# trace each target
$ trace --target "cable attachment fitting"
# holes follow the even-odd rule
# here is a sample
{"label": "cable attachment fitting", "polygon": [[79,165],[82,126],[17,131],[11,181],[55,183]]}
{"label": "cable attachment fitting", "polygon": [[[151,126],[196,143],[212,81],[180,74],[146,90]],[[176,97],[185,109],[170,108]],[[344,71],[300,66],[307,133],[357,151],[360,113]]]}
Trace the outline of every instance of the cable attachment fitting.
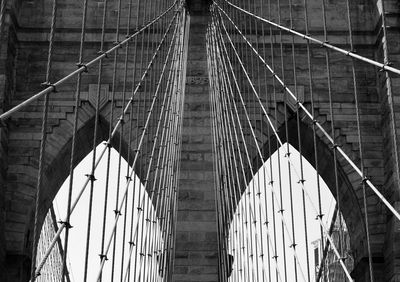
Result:
{"label": "cable attachment fitting", "polygon": [[116,216],[119,215],[117,216],[122,216],[122,215],[121,211],[117,210],[113,210]]}
{"label": "cable attachment fitting", "polygon": [[95,174],[85,174],[85,176],[89,178],[89,180],[93,182],[97,180],[94,175]]}
{"label": "cable attachment fitting", "polygon": [[118,120],[122,126],[123,125],[125,124],[125,121],[123,117],[119,117],[121,118],[118,118]]}
{"label": "cable attachment fitting", "polygon": [[63,221],[59,221],[57,222],[65,226],[65,228],[70,229],[74,227],[68,222],[64,221]]}
{"label": "cable attachment fitting", "polygon": [[322,220],[324,216],[324,214],[321,214],[317,215],[315,219],[318,220],[318,219]]}
{"label": "cable attachment fitting", "polygon": [[301,179],[297,181],[298,184],[302,184],[302,185],[307,181],[305,179]]}
{"label": "cable attachment fitting", "polygon": [[55,93],[57,93],[57,90],[55,85],[50,82],[46,81],[46,82],[41,83],[41,85],[44,89],[45,88],[51,87],[52,88],[52,92]]}
{"label": "cable attachment fitting", "polygon": [[368,180],[369,182],[370,178],[368,176],[364,176],[362,180],[361,179],[361,184],[366,184]]}
{"label": "cable attachment fitting", "polygon": [[107,255],[103,254],[99,254],[100,260],[103,261],[103,260],[107,261],[108,259]]}
{"label": "cable attachment fitting", "polygon": [[79,68],[84,68],[83,72],[86,73],[88,73],[88,68],[86,64],[82,63],[78,63],[75,65]]}
{"label": "cable attachment fitting", "polygon": [[128,175],[126,176],[125,177],[127,182],[131,182],[132,181],[132,177]]}
{"label": "cable attachment fitting", "polygon": [[133,241],[129,241],[128,243],[131,247],[135,246],[135,243]]}
{"label": "cable attachment fitting", "polygon": [[336,143],[334,143],[331,147],[331,149],[335,149],[335,150],[340,147],[340,145]]}
{"label": "cable attachment fitting", "polygon": [[381,72],[387,71],[386,70],[385,71],[386,67],[392,67],[394,64],[391,62],[387,62],[383,64],[383,66],[378,70]]}
{"label": "cable attachment fitting", "polygon": [[297,245],[298,244],[294,243],[289,246],[289,247],[295,249]]}

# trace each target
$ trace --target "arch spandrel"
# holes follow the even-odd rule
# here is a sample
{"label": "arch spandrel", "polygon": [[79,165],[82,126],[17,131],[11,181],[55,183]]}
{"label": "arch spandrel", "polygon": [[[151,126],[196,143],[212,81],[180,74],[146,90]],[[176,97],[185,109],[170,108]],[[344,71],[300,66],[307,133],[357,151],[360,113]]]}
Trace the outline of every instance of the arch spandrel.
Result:
{"label": "arch spandrel", "polygon": [[[354,258],[356,263],[364,264],[367,253],[365,220],[364,218],[362,188],[360,178],[343,158],[338,155],[338,182],[340,197],[341,211],[348,228],[351,246],[354,253]],[[335,187],[335,179],[333,165],[333,153],[330,144],[326,138],[322,138],[317,133],[317,148],[319,171],[319,175],[325,182],[336,200],[338,199]],[[384,236],[385,232],[385,220],[380,207],[377,203],[377,196],[370,191],[366,191],[369,199],[368,206],[370,224],[373,221],[374,234],[380,236]],[[313,137],[312,125],[301,121],[300,127],[303,157],[315,168]],[[299,151],[297,125],[296,117],[294,115],[287,123],[289,134],[289,140],[287,140],[285,132],[285,124],[282,120],[279,124],[278,134],[283,144],[287,142]],[[241,192],[242,196],[252,177],[259,170],[263,164],[259,158],[256,150],[254,150],[252,155],[254,172],[247,170],[247,181],[241,185]],[[265,154],[264,159],[269,159],[269,146],[271,146],[271,155],[278,149],[276,136],[271,135],[265,142],[262,147]],[[383,260],[382,253],[384,243],[383,241],[379,244],[374,244],[372,250],[374,259],[378,264]],[[345,143],[341,147],[345,152],[357,156],[358,150],[354,148],[354,144],[350,143]],[[306,176],[305,186],[307,184],[307,179],[313,180],[315,176]],[[281,162],[286,164],[286,159]],[[234,215],[230,213],[230,218]],[[236,200],[240,201],[241,197]]]}
{"label": "arch spandrel", "polygon": [[[36,132],[24,133],[25,129],[16,127],[11,130],[9,149],[16,154],[9,161],[10,169],[8,173],[8,189],[12,192],[10,200],[14,205],[19,205],[17,201],[24,201],[23,208],[19,211],[9,213],[7,220],[11,238],[21,238],[15,242],[11,241],[8,245],[10,249],[23,251],[30,244],[33,227],[34,208],[34,191],[36,190],[37,164],[34,160],[39,157],[40,141],[12,140],[23,134],[30,134],[34,136],[40,136],[40,128],[37,128]],[[69,168],[72,140],[73,114],[69,114],[67,119],[58,121],[58,125],[53,127],[47,139],[45,166],[42,190],[40,197],[38,222],[40,227],[52,202],[62,184],[69,175]],[[80,120],[77,133],[74,167],[93,150],[94,108],[87,103],[80,108]],[[107,105],[100,118],[96,145],[103,143],[108,139],[109,129],[109,121],[102,116],[109,116]],[[141,158],[137,159],[135,173],[143,183],[146,171],[146,164],[141,164]],[[132,164],[135,153],[137,138],[131,138],[130,165]],[[113,147],[118,151],[121,134],[118,130],[111,142]],[[128,148],[129,130],[125,130],[121,140],[123,148]],[[15,230],[13,222],[16,215],[21,223],[21,228]],[[20,159],[25,159],[27,155],[32,155],[30,163],[18,163]],[[128,159],[128,149],[122,149],[121,154],[124,159]],[[75,185],[73,189],[81,189],[79,185]],[[137,136],[138,132],[133,132],[132,136]],[[18,125],[18,119],[12,120]],[[150,139],[147,149],[152,144]],[[90,174],[90,167],[86,172]],[[148,192],[152,187],[147,187]],[[14,236],[13,233],[20,234]],[[107,158],[106,154],[103,159]],[[24,148],[24,150],[17,149]]]}

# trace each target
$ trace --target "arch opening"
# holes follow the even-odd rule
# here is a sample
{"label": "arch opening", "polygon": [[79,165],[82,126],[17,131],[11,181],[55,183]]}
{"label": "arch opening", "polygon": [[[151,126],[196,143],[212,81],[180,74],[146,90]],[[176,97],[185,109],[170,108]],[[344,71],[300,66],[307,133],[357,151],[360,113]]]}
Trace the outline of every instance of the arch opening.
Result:
{"label": "arch opening", "polygon": [[[115,212],[120,212],[121,216],[107,254],[107,261],[102,272],[103,279],[108,280],[113,276],[115,280],[122,280],[127,274],[135,281],[141,276],[162,277],[161,265],[166,259],[163,254],[164,250],[164,236],[161,226],[163,224],[158,216],[150,195],[138,176],[133,172],[132,181],[128,184],[126,176],[132,168],[119,153],[111,147],[109,182],[108,188],[106,192],[107,172],[107,160],[106,156],[100,162],[95,175],[96,179],[93,191],[92,217],[90,223],[90,229],[88,220],[90,193],[90,187],[87,188],[71,216],[70,221],[72,228],[69,233],[69,246],[67,252],[67,281],[83,281],[86,274],[88,281],[94,280],[99,273],[100,259],[106,252],[107,244],[110,239],[115,221]],[[61,222],[66,216],[70,177],[69,175],[59,190],[45,218],[39,238],[36,262],[40,263]],[[50,256],[36,281],[46,281],[61,280],[62,270],[62,256],[64,249],[65,230],[63,231],[57,244],[53,249]],[[72,201],[75,199],[91,168],[93,152],[90,152],[75,168]],[[126,202],[122,210],[118,211],[127,185],[129,185]],[[104,147],[104,144],[99,144],[96,149],[97,156]],[[141,252],[155,254],[151,256],[141,256]],[[89,244],[87,249],[88,227],[90,231]],[[85,261],[88,261],[87,272],[85,275]]]}
{"label": "arch opening", "polygon": [[[354,264],[353,253],[350,243],[350,235],[345,221],[341,213],[337,209],[335,198],[326,183],[304,156],[302,158],[306,193],[304,193],[296,174],[300,174],[300,154],[293,146],[289,145],[293,165],[289,174],[284,148],[279,148],[259,169],[247,185],[237,206],[231,222],[227,244],[231,267],[228,271],[230,281],[274,281],[279,277],[284,281],[296,281],[302,277],[309,278],[314,281],[319,274],[328,281],[346,281],[345,275],[331,245],[327,243],[327,235],[321,234],[320,223],[316,218],[319,214],[323,215],[322,220],[338,250],[345,259],[345,263],[349,272],[353,271]],[[317,176],[320,184],[320,201],[318,195]],[[318,269],[323,265],[322,271]]]}

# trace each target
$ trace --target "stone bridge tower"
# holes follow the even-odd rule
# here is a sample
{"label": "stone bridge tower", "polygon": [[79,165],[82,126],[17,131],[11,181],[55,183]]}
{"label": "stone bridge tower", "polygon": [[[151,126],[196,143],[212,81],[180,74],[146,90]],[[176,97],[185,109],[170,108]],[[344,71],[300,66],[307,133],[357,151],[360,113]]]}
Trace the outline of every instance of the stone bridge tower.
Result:
{"label": "stone bridge tower", "polygon": [[[212,132],[210,115],[209,88],[206,49],[206,31],[210,18],[208,7],[211,1],[205,0],[190,0],[187,4],[190,13],[186,77],[186,93],[182,140],[181,176],[179,194],[174,281],[218,281],[218,250],[212,147]],[[31,262],[32,223],[40,141],[41,106],[29,106],[3,123],[0,129],[0,245],[0,281],[28,282]],[[43,81],[50,11],[50,0],[2,0],[3,16],[0,21],[0,112],[5,111],[32,95]],[[399,144],[394,144],[393,135],[400,139],[400,77],[386,74],[369,65],[361,65],[357,70],[360,85],[362,117],[364,124],[363,138],[365,142],[365,164],[368,175],[395,208],[400,211],[399,172],[396,163]],[[354,32],[359,53],[379,61],[389,59],[391,64],[400,67],[400,5],[397,0],[356,0],[353,4],[356,19]],[[387,210],[372,192],[368,196],[373,263],[376,281],[399,281],[400,277],[400,224]],[[43,218],[59,188],[67,176],[66,147],[71,141],[71,136],[66,133],[71,129],[73,102],[67,90],[63,89],[67,94],[53,102],[50,115],[49,149],[49,167],[45,174],[46,195],[43,199],[41,214]],[[352,247],[355,252],[355,267],[352,275],[356,281],[368,281],[368,268],[362,207],[362,194],[359,178],[343,159],[338,159],[340,170],[340,191],[343,202],[343,214],[349,229]],[[332,53],[332,70],[336,89],[335,108],[337,122],[335,130],[344,151],[358,162],[357,136],[355,130],[355,115],[351,109],[354,101],[346,96],[351,90],[351,73],[349,62],[340,55]],[[75,63],[78,43],[77,28],[79,1],[64,0],[60,8],[62,27],[57,41],[55,73],[61,77],[71,71]],[[90,151],[91,120],[95,112],[88,99],[82,103],[82,126],[79,137],[83,144],[77,159],[82,160]],[[338,19],[345,0],[329,2],[329,9],[331,13],[332,43],[339,46],[348,46],[347,38],[343,35],[346,28]],[[320,174],[335,195],[331,164],[327,160],[332,160],[329,142],[321,135],[319,139]],[[326,87],[320,74],[324,69],[323,51],[317,49],[313,54],[315,71],[315,92],[326,93]],[[328,128],[331,120],[328,101],[322,95],[316,106],[316,119]],[[305,146],[303,154],[313,164],[311,124],[304,121],[302,125],[302,136]],[[292,131],[296,132],[293,116],[286,121],[281,113],[278,123],[282,133],[286,123]],[[385,3],[387,34],[383,35],[381,11],[377,8],[381,1]],[[322,37],[320,22],[312,17],[311,34]],[[95,50],[99,40],[99,29],[92,28],[91,33],[91,49]],[[306,81],[299,84],[305,104],[310,101],[310,95]],[[299,48],[298,59],[306,64],[305,43],[295,41]],[[103,1],[98,0],[94,9],[98,13],[91,24],[99,24],[99,16]],[[309,0],[310,11],[319,11],[319,0]],[[282,112],[286,101],[283,95],[279,95],[278,111]],[[275,142],[272,136],[263,136],[262,142],[264,146]],[[254,147],[251,152],[255,166],[261,167]],[[106,135],[107,129],[105,125],[99,138],[99,143]],[[388,41],[388,59],[384,55],[384,44]],[[289,138],[289,142],[296,148],[298,142]],[[300,12],[294,16],[301,23]],[[391,115],[391,108],[394,110],[395,121]],[[290,37],[285,37],[285,43],[290,42]],[[286,55],[290,57],[289,50],[285,49]],[[304,73],[306,67],[299,67]],[[88,88],[85,95],[90,97]],[[391,89],[387,85],[389,78]],[[299,6],[301,1],[295,1]]]}

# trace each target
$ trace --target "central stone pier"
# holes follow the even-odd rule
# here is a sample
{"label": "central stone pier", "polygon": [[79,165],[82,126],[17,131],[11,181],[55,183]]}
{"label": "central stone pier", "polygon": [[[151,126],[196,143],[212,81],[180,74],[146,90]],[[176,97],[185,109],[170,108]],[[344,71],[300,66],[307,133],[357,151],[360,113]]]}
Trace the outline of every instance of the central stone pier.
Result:
{"label": "central stone pier", "polygon": [[181,174],[179,194],[175,262],[173,281],[179,282],[188,281],[218,281],[218,255],[214,184],[212,148],[212,137],[210,113],[209,90],[206,50],[206,29],[209,18],[207,1],[188,1],[187,5],[190,12],[190,23],[185,100],[185,107],[184,111]]}

